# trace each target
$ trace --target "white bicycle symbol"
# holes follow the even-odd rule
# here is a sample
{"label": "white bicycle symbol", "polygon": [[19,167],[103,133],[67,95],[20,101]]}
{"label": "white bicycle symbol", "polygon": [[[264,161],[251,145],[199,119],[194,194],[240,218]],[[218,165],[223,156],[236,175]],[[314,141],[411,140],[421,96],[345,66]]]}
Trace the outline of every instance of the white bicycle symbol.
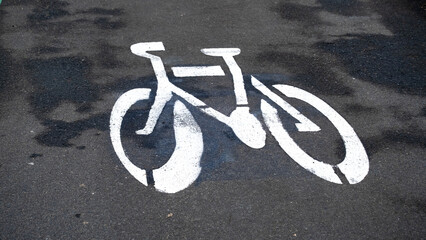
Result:
{"label": "white bicycle symbol", "polygon": [[[147,53],[149,51],[165,51],[163,42],[147,42],[132,45],[131,50],[133,54],[150,59],[158,82],[157,92],[146,123],[143,129],[135,132],[140,135],[148,135],[152,133],[166,103],[171,100],[173,93],[206,114],[229,126],[240,140],[248,146],[254,149],[259,149],[265,146],[266,133],[258,119],[250,113],[242,73],[234,58],[241,50],[237,48],[212,48],[202,49],[201,52],[209,56],[222,57],[226,63],[232,75],[236,100],[236,107],[231,114],[227,116],[208,106],[202,101],[178,87],[169,81],[162,61],[160,57]],[[342,138],[346,151],[345,159],[337,165],[328,164],[315,159],[303,151],[283,127],[276,108],[263,99],[260,104],[262,115],[266,125],[283,150],[295,161],[301,166],[322,179],[339,184],[343,183],[335,172],[337,167],[350,184],[356,184],[363,180],[369,171],[369,160],[363,145],[355,132],[345,119],[326,103],[312,94],[296,87],[283,84],[277,84],[272,86],[289,98],[294,98],[306,102],[318,110],[335,126]],[[155,182],[154,186],[158,191],[168,193],[175,193],[188,187],[197,179],[201,171],[200,162],[203,152],[203,138],[202,131],[189,110],[181,101],[177,100],[174,105],[174,128],[176,144],[174,151],[167,163],[161,167],[152,171],[152,176]],[[141,183],[148,187],[147,171],[138,167],[129,160],[123,148],[120,131],[123,119],[127,112],[136,102],[149,99],[150,88],[136,88],[126,92],[118,98],[112,110],[110,121],[110,135],[113,147],[124,167]],[[251,84],[274,103],[300,122],[295,124],[299,132],[315,132],[321,130],[318,126],[285,101],[254,77],[251,75]],[[214,76],[223,76],[224,72],[220,66],[199,66],[195,67],[171,67],[175,77]]]}

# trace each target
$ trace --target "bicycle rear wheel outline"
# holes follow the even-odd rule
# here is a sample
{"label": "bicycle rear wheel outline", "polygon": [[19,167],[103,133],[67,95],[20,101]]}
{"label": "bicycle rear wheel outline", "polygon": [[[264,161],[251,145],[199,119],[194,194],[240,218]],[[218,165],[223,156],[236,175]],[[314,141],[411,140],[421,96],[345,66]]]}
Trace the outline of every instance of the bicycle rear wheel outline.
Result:
{"label": "bicycle rear wheel outline", "polygon": [[288,97],[297,99],[303,101],[317,109],[320,112],[329,120],[338,131],[344,143],[346,154],[342,162],[336,165],[328,164],[315,159],[302,150],[289,134],[283,127],[282,123],[278,115],[278,110],[262,99],[261,102],[261,109],[264,120],[268,128],[283,150],[295,161],[301,166],[310,172],[323,179],[338,184],[343,184],[339,177],[335,172],[335,168],[338,168],[350,184],[355,184],[360,182],[367,176],[369,169],[369,160],[365,150],[358,136],[350,125],[341,115],[325,102],[309,92],[293,86],[282,84],[277,84],[272,86]]}
{"label": "bicycle rear wheel outline", "polygon": [[[176,101],[174,105],[174,126],[176,145],[173,153],[169,159],[162,167],[153,170],[154,186],[158,191],[166,193],[174,193],[183,190],[192,184],[198,177],[201,171],[200,162],[203,151],[203,138],[201,130],[190,112],[182,102]],[[110,136],[113,147],[119,159],[132,176],[144,185],[148,187],[147,174],[146,170],[139,168],[130,161],[124,150],[121,139],[121,127],[123,119],[127,112],[136,102],[149,99],[151,89],[143,88],[136,88],[126,92],[119,97],[113,107],[110,120]]]}

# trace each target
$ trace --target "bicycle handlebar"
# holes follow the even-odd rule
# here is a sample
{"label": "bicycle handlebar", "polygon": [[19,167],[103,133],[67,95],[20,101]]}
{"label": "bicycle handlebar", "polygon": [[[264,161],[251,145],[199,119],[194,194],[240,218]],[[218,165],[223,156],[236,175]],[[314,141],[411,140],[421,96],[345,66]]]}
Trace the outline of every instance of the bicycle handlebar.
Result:
{"label": "bicycle handlebar", "polygon": [[201,52],[206,55],[211,56],[216,56],[220,57],[229,56],[235,56],[240,54],[241,50],[238,48],[204,48],[206,49],[201,49]]}
{"label": "bicycle handlebar", "polygon": [[131,45],[130,49],[133,54],[143,57],[147,57],[147,51],[165,51],[165,48],[162,42],[147,42],[145,43],[139,43]]}

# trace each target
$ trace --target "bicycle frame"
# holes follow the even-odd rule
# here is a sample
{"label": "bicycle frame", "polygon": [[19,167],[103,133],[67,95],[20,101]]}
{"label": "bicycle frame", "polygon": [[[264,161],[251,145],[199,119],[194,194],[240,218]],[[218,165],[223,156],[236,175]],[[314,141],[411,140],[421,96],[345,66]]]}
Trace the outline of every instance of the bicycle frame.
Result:
{"label": "bicycle frame", "polygon": [[[208,106],[202,101],[178,87],[169,81],[162,61],[160,57],[147,53],[147,51],[164,51],[165,49],[162,42],[151,42],[149,43],[139,43],[131,46],[132,53],[139,56],[150,59],[153,68],[158,81],[157,93],[155,97],[154,103],[150,111],[146,125],[143,129],[136,131],[137,134],[144,135],[148,135],[152,132],[165,105],[171,98],[173,93],[179,96],[192,105],[199,108],[203,112],[208,115],[229,126],[234,132],[240,140],[250,147],[257,149],[264,147],[266,138],[266,133],[263,129],[259,120],[249,112],[248,102],[242,72],[235,60],[234,57],[240,53],[240,49],[236,48],[212,48],[202,49],[201,52],[210,56],[222,57],[227,65],[233,77],[234,89],[236,100],[236,107],[229,117]],[[297,110],[270,90],[258,80],[252,76],[251,81],[254,87],[267,96],[300,122],[296,124],[299,131],[320,131],[319,127],[303,115]]]}

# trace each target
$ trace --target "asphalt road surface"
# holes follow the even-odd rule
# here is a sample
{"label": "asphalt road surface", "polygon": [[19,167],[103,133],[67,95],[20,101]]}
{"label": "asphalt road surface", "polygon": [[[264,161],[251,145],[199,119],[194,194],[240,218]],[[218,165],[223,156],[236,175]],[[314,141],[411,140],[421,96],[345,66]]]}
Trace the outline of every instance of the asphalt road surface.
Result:
{"label": "asphalt road surface", "polygon": [[[3,0],[0,9],[0,239],[356,239],[426,239],[425,207],[426,105],[425,99],[426,73],[426,6],[424,1],[376,0],[292,0],[141,1]],[[204,55],[200,50],[204,48],[240,48],[242,53],[234,57],[242,72],[248,102],[244,104],[259,121],[266,134],[265,147],[257,149],[246,146],[233,128],[202,111],[207,108],[194,106],[181,95],[174,93],[166,104],[151,135],[139,135],[134,132],[144,127],[157,90],[161,88],[149,59],[133,54],[129,46],[141,42],[163,42],[166,51],[155,52],[162,60],[171,83],[225,115],[230,115],[236,107],[233,79],[229,67],[222,58]],[[161,192],[159,176],[155,175],[174,153],[182,132],[181,142],[193,144],[177,158],[184,164],[201,145],[202,158],[193,167],[196,177],[174,194]],[[291,98],[274,88],[276,84],[285,84],[305,90],[323,100],[349,123],[364,147],[349,150],[337,129],[318,109],[297,98]],[[291,152],[298,147],[326,166],[338,165],[352,151],[358,158],[365,151],[368,157],[368,174],[352,185],[347,174],[366,165],[330,168],[343,184],[337,184],[319,177],[294,159]],[[124,93],[135,88],[151,89],[145,100],[135,103],[124,115],[118,133],[126,156],[137,169],[143,169],[146,179],[137,179],[122,162],[111,140],[110,120],[113,106]],[[250,81],[253,76],[322,129],[317,132],[299,132],[294,117],[260,92]],[[276,109],[284,127],[297,144],[283,151],[267,124],[261,105],[262,99]],[[195,71],[193,66],[220,66],[226,76],[175,77],[171,67],[186,67]],[[177,163],[177,174],[188,180],[193,172]],[[185,108],[192,117],[178,118]],[[183,182],[169,178],[169,186]],[[190,137],[199,129],[203,137]],[[239,116],[242,124],[252,118]],[[175,132],[176,124],[182,131]]]}

